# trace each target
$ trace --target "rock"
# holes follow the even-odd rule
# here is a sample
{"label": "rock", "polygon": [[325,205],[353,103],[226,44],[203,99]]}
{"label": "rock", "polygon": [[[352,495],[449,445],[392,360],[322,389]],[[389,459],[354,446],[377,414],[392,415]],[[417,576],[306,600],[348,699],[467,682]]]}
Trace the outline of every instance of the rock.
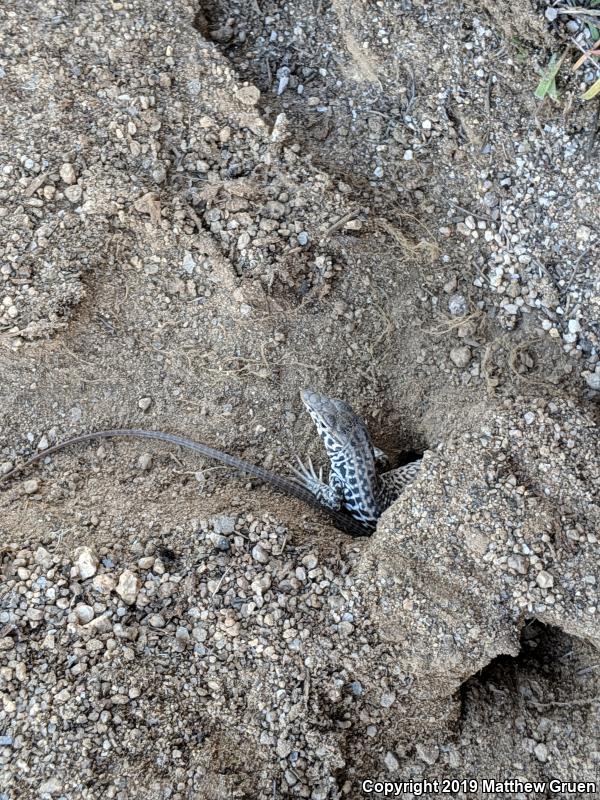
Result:
{"label": "rock", "polygon": [[99,565],[99,560],[91,548],[87,547],[78,548],[78,553],[76,563],[81,579],[85,580],[95,575]]}
{"label": "rock", "polygon": [[257,561],[262,564],[268,563],[270,558],[269,554],[263,547],[260,543],[256,543],[252,550],[252,557]]}
{"label": "rock", "polygon": [[548,762],[548,749],[544,743],[538,743],[534,748],[534,754],[537,760],[543,763]]}
{"label": "rock", "polygon": [[225,552],[229,550],[231,545],[227,537],[221,535],[215,532],[211,532],[209,536],[210,539],[216,549]]}
{"label": "rock", "polygon": [[117,593],[126,604],[131,605],[135,603],[141,585],[139,577],[130,570],[126,570],[120,575],[116,590]]}
{"label": "rock", "polygon": [[70,185],[75,184],[77,180],[77,175],[75,170],[72,164],[68,163],[64,163],[61,167],[59,173],[62,180],[66,183]]}
{"label": "rock", "polygon": [[234,34],[233,28],[229,25],[224,25],[216,29],[209,31],[209,36],[212,40],[221,44],[227,43],[233,38]]}
{"label": "rock", "polygon": [[510,569],[520,574],[527,574],[528,568],[528,559],[520,554],[513,555],[508,556],[507,563]]}
{"label": "rock", "polygon": [[115,578],[111,575],[105,573],[100,575],[96,575],[93,579],[92,584],[94,591],[104,594],[108,594],[114,590],[116,586]]}
{"label": "rock", "polygon": [[302,558],[302,563],[308,571],[312,570],[316,568],[318,564],[318,560],[316,554],[310,553]]}
{"label": "rock", "polygon": [[449,356],[454,365],[459,368],[466,368],[471,361],[472,355],[470,347],[466,346],[458,346],[451,349]]}
{"label": "rock", "polygon": [[176,630],[175,636],[177,640],[183,644],[187,644],[190,639],[190,632],[186,627],[182,626],[178,626]]}
{"label": "rock", "polygon": [[284,777],[286,782],[289,786],[294,786],[298,781],[298,779],[294,773],[290,770],[286,769],[284,773]]}
{"label": "rock", "polygon": [[236,97],[243,105],[250,106],[255,106],[260,99],[260,91],[255,85],[247,85],[239,88],[236,93]]}
{"label": "rock", "polygon": [[536,582],[541,588],[546,589],[552,588],[554,584],[554,579],[552,575],[546,571],[542,569],[536,577]]}
{"label": "rock", "polygon": [[417,743],[416,748],[416,754],[419,759],[431,766],[436,763],[439,757],[439,747],[436,745],[427,745],[423,743]]}
{"label": "rock", "polygon": [[90,622],[94,617],[94,610],[92,606],[86,604],[80,603],[75,608],[75,613],[78,619],[81,624],[86,624]]}
{"label": "rock", "polygon": [[34,556],[35,563],[41,565],[44,570],[47,570],[51,568],[53,564],[53,557],[51,553],[43,547],[41,546],[36,549]]}
{"label": "rock", "polygon": [[448,307],[452,316],[457,317],[465,316],[468,312],[468,303],[464,296],[460,294],[453,294],[448,301]]}
{"label": "rock", "polygon": [[396,699],[395,693],[387,691],[381,694],[380,701],[380,705],[385,708],[391,707],[394,703]]}
{"label": "rock", "polygon": [[143,453],[138,459],[138,467],[143,471],[147,471],[151,469],[152,465],[152,455],[149,453]]}
{"label": "rock", "polygon": [[65,195],[69,201],[73,203],[77,203],[81,200],[82,196],[82,188],[78,185],[74,185],[70,186],[65,189]]}
{"label": "rock", "polygon": [[584,377],[588,385],[592,390],[600,392],[600,371],[596,371],[593,373],[584,373]]}
{"label": "rock", "polygon": [[152,403],[152,399],[149,397],[141,397],[138,402],[138,406],[141,410],[145,412],[149,409]]}
{"label": "rock", "polygon": [[214,531],[219,534],[226,535],[234,533],[235,529],[235,518],[230,516],[222,515],[213,518],[211,521]]}
{"label": "rock", "polygon": [[290,743],[286,739],[280,738],[277,743],[276,748],[277,755],[281,758],[286,758],[293,749]]}
{"label": "rock", "polygon": [[53,777],[48,779],[40,784],[38,790],[40,795],[52,795],[59,794],[62,790],[62,782],[57,778]]}
{"label": "rock", "polygon": [[26,494],[34,494],[38,491],[39,487],[39,481],[36,479],[31,479],[24,482],[23,488]]}
{"label": "rock", "polygon": [[395,755],[391,751],[387,751],[384,757],[384,763],[389,772],[394,772],[398,771],[400,765],[398,760]]}

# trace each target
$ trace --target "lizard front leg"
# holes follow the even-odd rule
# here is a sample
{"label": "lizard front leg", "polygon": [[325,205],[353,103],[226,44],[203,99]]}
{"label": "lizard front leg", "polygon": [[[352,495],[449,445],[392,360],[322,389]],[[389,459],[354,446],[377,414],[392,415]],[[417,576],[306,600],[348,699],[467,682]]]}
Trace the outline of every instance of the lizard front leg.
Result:
{"label": "lizard front leg", "polygon": [[322,505],[333,510],[338,510],[343,507],[344,501],[343,485],[335,475],[331,475],[329,484],[325,483],[323,479],[323,471],[320,467],[318,476],[315,472],[311,459],[307,459],[307,467],[297,455],[296,457],[301,469],[297,469],[293,466],[289,465],[296,476],[295,480],[310,491],[319,501]]}
{"label": "lizard front leg", "polygon": [[421,458],[404,466],[389,471],[378,476],[378,501],[382,510],[386,509],[401,495],[405,488],[413,482],[417,475],[421,464]]}

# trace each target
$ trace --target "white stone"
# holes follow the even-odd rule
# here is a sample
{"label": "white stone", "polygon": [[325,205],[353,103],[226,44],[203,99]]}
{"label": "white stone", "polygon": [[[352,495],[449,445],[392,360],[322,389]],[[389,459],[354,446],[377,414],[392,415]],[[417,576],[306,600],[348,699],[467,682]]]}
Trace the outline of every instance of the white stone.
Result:
{"label": "white stone", "polygon": [[396,772],[399,768],[399,762],[395,755],[391,751],[387,751],[384,757],[384,763],[389,772]]}
{"label": "white stone", "polygon": [[66,163],[61,166],[59,173],[62,180],[66,183],[70,185],[75,184],[77,180],[77,176],[74,168],[72,164]]}
{"label": "white stone", "polygon": [[136,574],[129,570],[125,570],[120,576],[116,589],[117,593],[126,604],[131,605],[135,602],[140,589],[140,579]]}
{"label": "white stone", "polygon": [[259,542],[252,548],[252,557],[257,561],[262,564],[268,563],[269,559],[269,554],[265,550]]}
{"label": "white stone", "polygon": [[546,571],[542,570],[537,574],[536,581],[539,586],[544,589],[547,589],[552,587],[554,583],[554,579],[552,575]]}
{"label": "white stone", "polygon": [[520,574],[526,574],[528,570],[528,560],[524,556],[516,554],[518,555],[510,555],[507,560],[507,563],[510,569]]}
{"label": "white stone", "polygon": [[91,548],[87,547],[81,547],[78,552],[76,564],[78,568],[81,579],[85,580],[95,575],[99,564],[99,560]]}
{"label": "white stone", "polygon": [[82,603],[77,605],[75,609],[75,613],[78,619],[82,624],[86,624],[90,622],[94,617],[94,611],[93,607],[87,604]]}
{"label": "white stone", "polygon": [[545,763],[548,759],[548,751],[546,745],[543,743],[538,743],[534,749],[534,753],[538,761]]}

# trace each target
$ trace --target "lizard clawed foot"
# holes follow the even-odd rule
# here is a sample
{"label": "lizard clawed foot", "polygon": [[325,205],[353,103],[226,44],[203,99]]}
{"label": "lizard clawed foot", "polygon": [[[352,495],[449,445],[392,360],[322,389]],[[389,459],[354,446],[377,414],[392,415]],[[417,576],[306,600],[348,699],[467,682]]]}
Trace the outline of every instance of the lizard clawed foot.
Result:
{"label": "lizard clawed foot", "polygon": [[302,485],[312,490],[314,490],[316,484],[323,484],[323,467],[319,468],[319,474],[317,475],[311,460],[309,456],[307,459],[307,464],[306,466],[297,454],[296,456],[300,469],[296,469],[293,465],[289,464],[288,465],[296,477],[292,478]]}

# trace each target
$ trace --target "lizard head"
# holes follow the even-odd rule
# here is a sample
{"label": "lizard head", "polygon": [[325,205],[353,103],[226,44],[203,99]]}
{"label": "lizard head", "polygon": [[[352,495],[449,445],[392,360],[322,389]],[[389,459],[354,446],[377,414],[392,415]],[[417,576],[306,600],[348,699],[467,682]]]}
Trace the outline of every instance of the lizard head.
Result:
{"label": "lizard head", "polygon": [[330,457],[347,448],[356,446],[357,440],[364,439],[369,442],[369,436],[363,421],[353,410],[350,405],[342,400],[328,397],[310,390],[302,390],[301,398],[317,428],[319,436],[323,442]]}

